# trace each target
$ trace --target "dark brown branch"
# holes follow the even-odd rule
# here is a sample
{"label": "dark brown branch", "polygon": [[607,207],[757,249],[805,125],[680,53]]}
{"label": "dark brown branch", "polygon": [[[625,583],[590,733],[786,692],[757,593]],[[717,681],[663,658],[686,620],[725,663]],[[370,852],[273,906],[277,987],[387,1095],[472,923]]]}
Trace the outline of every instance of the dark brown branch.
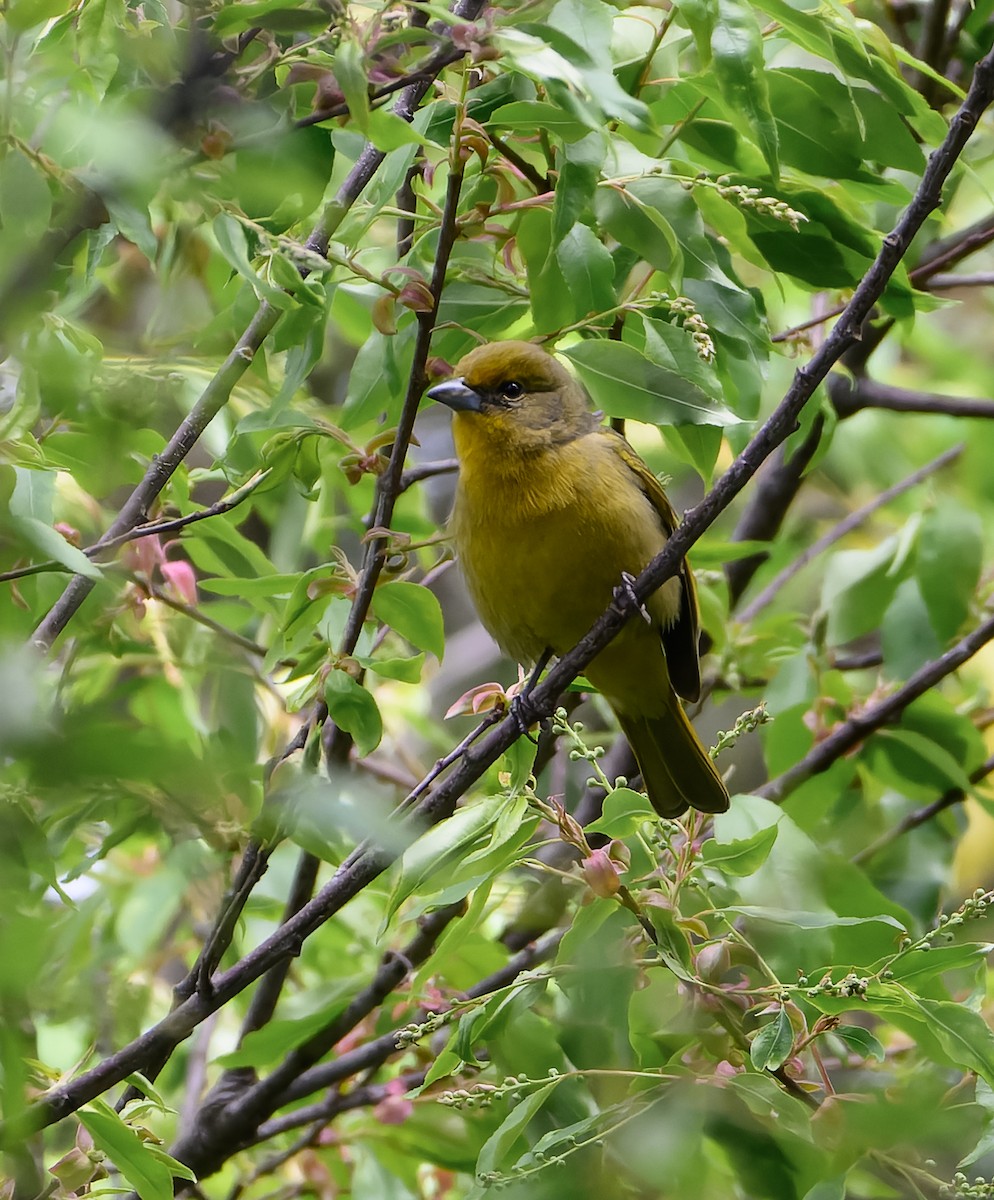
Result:
{"label": "dark brown branch", "polygon": [[445,927],[463,911],[461,903],[440,909],[421,919],[416,936],[398,953],[386,953],[370,984],[356,995],[341,1014],[302,1045],[292,1050],[266,1078],[234,1092],[238,1072],[226,1072],[202,1106],[198,1121],[171,1150],[173,1156],[190,1166],[200,1179],[212,1173],[240,1147],[255,1141],[257,1128],[279,1105],[279,1097],[304,1071],[313,1066],[389,996],[413,970],[429,957]]}
{"label": "dark brown branch", "polygon": [[[931,0],[926,9],[922,22],[917,55],[920,60],[941,73],[944,65],[942,61],[946,42],[946,36],[950,7],[950,0]],[[923,72],[917,72],[915,86],[930,103],[934,103],[938,86],[935,80]]]}
{"label": "dark brown branch", "polygon": [[[928,822],[939,813],[963,801],[967,794],[963,788],[951,788],[936,800],[909,813],[891,829],[853,856],[851,861],[857,865],[862,865],[906,833]],[[980,783],[994,771],[994,756],[991,756],[968,776],[971,784]]]}
{"label": "dark brown branch", "polygon": [[[281,1107],[294,1102],[325,1088],[333,1087],[356,1074],[377,1067],[399,1052],[398,1039],[403,1030],[398,1029],[390,1032],[340,1056],[331,1062],[317,1066],[303,1073],[286,1089],[279,1102]],[[565,934],[565,930],[553,930],[519,951],[501,968],[478,982],[463,995],[464,1000],[480,999],[511,985],[523,973],[533,969],[553,956]],[[426,1019],[428,1013],[422,1012],[412,1017],[411,1024],[417,1024]]]}
{"label": "dark brown branch", "polygon": [[883,661],[882,651],[878,648],[859,653],[831,653],[829,658],[832,669],[843,671],[849,671],[873,669],[882,665]]}
{"label": "dark brown branch", "polygon": [[864,741],[870,734],[897,719],[907,706],[965,663],[994,637],[994,617],[991,617],[939,658],[927,663],[893,694],[840,724],[799,762],[775,779],[755,790],[755,793],[780,804],[793,790],[813,776],[826,770],[835,762]]}
{"label": "dark brown branch", "polygon": [[[779,530],[790,506],[796,497],[806,470],[819,447],[825,419],[819,414],[802,443],[788,456],[782,447],[759,475],[747,506],[732,535],[732,541],[772,541]],[[728,563],[725,569],[731,605],[735,605],[768,555],[764,552]]]}
{"label": "dark brown branch", "polygon": [[882,493],[838,523],[799,555],[795,560],[775,576],[773,580],[736,616],[739,621],[747,623],[772,601],[787,583],[792,579],[809,563],[856,529],[877,511],[957,459],[963,451],[965,445],[961,444],[949,450]]}
{"label": "dark brown branch", "polygon": [[937,273],[929,279],[929,289],[934,292],[962,288],[984,288],[994,286],[994,272],[978,272],[973,274]]}
{"label": "dark brown branch", "polygon": [[[135,488],[104,536],[92,548],[95,552],[147,520],[146,514],[154,501],[210,423],[227,401],[234,386],[247,369],[255,354],[278,320],[281,311],[264,300],[243,334],[207,386],[190,413],[180,425],[161,454],[152,462],[140,484]],[[39,650],[48,651],[94,587],[93,580],[78,575],[73,577],[61,596],[34,632],[33,643]]]}
{"label": "dark brown branch", "polygon": [[[922,262],[908,273],[910,281],[919,288],[928,289],[933,276],[946,268],[956,264],[994,240],[994,214],[982,219],[965,230],[932,244],[922,255]],[[800,334],[829,320],[843,312],[843,305],[838,305],[824,313],[812,317],[788,329],[773,335],[771,339],[775,344],[792,340]]]}
{"label": "dark brown branch", "polygon": [[937,414],[960,417],[994,418],[994,401],[914,391],[883,384],[864,377],[854,381],[840,374],[832,374],[829,383],[830,395],[840,417],[847,417],[863,409],[872,408],[898,412]]}
{"label": "dark brown branch", "polygon": [[[432,311],[417,313],[418,328],[408,386],[387,467],[377,480],[377,493],[370,528],[381,529],[389,528],[397,498],[401,490],[405,461],[422,395],[427,382],[425,372],[449,259],[458,234],[457,220],[464,165],[460,147],[456,144],[451,155],[450,170],[430,288],[433,300]],[[385,561],[388,539],[384,536],[376,536],[367,541],[358,588],[340,647],[342,653],[349,654],[354,650],[368,613],[370,602]]]}
{"label": "dark brown branch", "polygon": [[488,139],[495,148],[521,175],[535,190],[539,195],[543,195],[553,190],[554,182],[547,176],[542,175],[530,162],[514,150],[498,135],[488,128],[486,134]]}
{"label": "dark brown branch", "polygon": [[921,263],[909,272],[910,279],[918,287],[924,286],[931,277],[961,261],[994,240],[994,213],[990,213],[967,228],[933,243],[924,250]]}
{"label": "dark brown branch", "polygon": [[402,493],[423,480],[445,474],[450,474],[456,472],[459,466],[458,460],[453,458],[420,464],[404,470],[399,483],[398,493]]}
{"label": "dark brown branch", "polygon": [[[103,538],[94,546],[83,548],[82,553],[92,559],[128,542],[159,534],[178,531],[197,522],[230,512],[248,498],[270,473],[268,469],[259,473],[235,492],[207,508],[178,518],[152,522],[137,526],[115,538]],[[55,570],[69,572],[68,568],[53,559],[43,563],[35,564],[0,574],[0,583],[6,582],[34,574]]]}

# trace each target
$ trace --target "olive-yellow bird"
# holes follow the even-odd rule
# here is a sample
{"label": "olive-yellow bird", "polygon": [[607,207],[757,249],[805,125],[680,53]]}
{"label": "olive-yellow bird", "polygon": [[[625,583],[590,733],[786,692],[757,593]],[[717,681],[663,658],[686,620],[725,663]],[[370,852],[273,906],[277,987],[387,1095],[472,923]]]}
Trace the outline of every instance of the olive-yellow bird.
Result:
{"label": "olive-yellow bird", "polygon": [[[460,470],[451,527],[462,570],[483,624],[506,653],[521,663],[537,662],[548,650],[561,656],[579,640],[610,603],[625,574],[637,575],[664,546],[678,520],[659,482],[623,437],[598,423],[582,385],[551,355],[530,342],[506,341],[482,346],[469,353],[456,368],[458,377],[430,388],[428,395],[454,409],[453,432]],[[634,618],[588,666],[585,675],[610,703],[639,763],[649,799],[659,814],[673,818],[690,806],[708,812],[724,811],[729,803],[727,789],[685,715],[677,693],[690,701],[699,697],[698,614],[693,576],[685,562],[678,576],[667,581],[646,603],[650,623]]]}

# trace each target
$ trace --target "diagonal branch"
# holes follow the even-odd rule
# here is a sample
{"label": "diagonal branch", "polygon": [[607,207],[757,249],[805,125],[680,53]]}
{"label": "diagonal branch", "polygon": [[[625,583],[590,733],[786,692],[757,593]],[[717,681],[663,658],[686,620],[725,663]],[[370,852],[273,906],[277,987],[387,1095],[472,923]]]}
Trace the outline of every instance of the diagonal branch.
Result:
{"label": "diagonal branch", "polygon": [[958,458],[965,448],[962,442],[911,474],[850,514],[808,547],[792,562],[775,576],[765,588],[737,615],[737,619],[744,624],[749,622],[778,595],[782,588],[812,561],[857,528],[876,512],[904,493],[910,490]]}
{"label": "diagonal branch", "polygon": [[[954,787],[948,790],[935,800],[909,813],[891,829],[854,855],[851,860],[855,865],[863,865],[906,833],[926,823],[941,812],[965,800],[967,793],[963,788]],[[994,772],[994,756],[991,756],[968,776],[971,784],[978,784]]]}
{"label": "diagonal branch", "polygon": [[837,727],[799,762],[775,779],[755,790],[755,794],[780,803],[795,789],[813,776],[826,770],[837,760],[864,741],[873,732],[896,719],[908,705],[962,665],[994,638],[994,617],[990,617],[945,654],[930,662],[913,674],[909,680],[890,696],[850,718]]}

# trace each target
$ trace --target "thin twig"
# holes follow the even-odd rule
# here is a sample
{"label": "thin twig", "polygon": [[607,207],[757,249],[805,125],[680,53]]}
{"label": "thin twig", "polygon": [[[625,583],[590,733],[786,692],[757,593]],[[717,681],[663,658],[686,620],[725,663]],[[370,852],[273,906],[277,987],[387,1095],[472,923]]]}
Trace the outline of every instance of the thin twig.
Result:
{"label": "thin twig", "polygon": [[780,804],[794,789],[815,775],[822,772],[866,739],[869,735],[897,718],[908,705],[966,662],[994,637],[994,617],[990,617],[942,656],[926,664],[890,696],[841,723],[800,761],[781,775],[755,790],[755,793]]}
{"label": "thin twig", "polygon": [[[950,789],[934,801],[909,813],[891,829],[854,855],[851,860],[855,865],[862,865],[906,833],[926,823],[942,811],[961,802],[966,798],[967,792],[962,788],[955,787]],[[991,756],[968,776],[971,784],[979,784],[994,771],[994,756]]]}
{"label": "thin twig", "polygon": [[426,479],[456,472],[459,466],[458,459],[450,458],[425,463],[406,469],[401,476],[397,494],[401,494],[417,483]]}
{"label": "thin twig", "polygon": [[791,563],[777,574],[771,582],[737,615],[737,619],[744,624],[749,622],[778,595],[782,588],[812,561],[861,525],[877,511],[957,459],[964,451],[964,443],[949,450],[882,493],[846,517],[806,549]]}

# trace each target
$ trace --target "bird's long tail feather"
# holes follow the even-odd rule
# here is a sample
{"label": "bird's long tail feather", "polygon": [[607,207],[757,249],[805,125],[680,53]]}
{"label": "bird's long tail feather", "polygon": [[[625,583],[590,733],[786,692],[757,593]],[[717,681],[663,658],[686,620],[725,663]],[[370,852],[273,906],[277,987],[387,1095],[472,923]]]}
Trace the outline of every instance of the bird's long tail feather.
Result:
{"label": "bird's long tail feather", "polygon": [[639,764],[649,800],[660,815],[669,818],[679,816],[689,807],[712,813],[725,811],[729,805],[729,795],[720,775],[706,752],[675,694],[671,694],[671,703],[661,715],[648,716],[617,712],[619,722]]}

